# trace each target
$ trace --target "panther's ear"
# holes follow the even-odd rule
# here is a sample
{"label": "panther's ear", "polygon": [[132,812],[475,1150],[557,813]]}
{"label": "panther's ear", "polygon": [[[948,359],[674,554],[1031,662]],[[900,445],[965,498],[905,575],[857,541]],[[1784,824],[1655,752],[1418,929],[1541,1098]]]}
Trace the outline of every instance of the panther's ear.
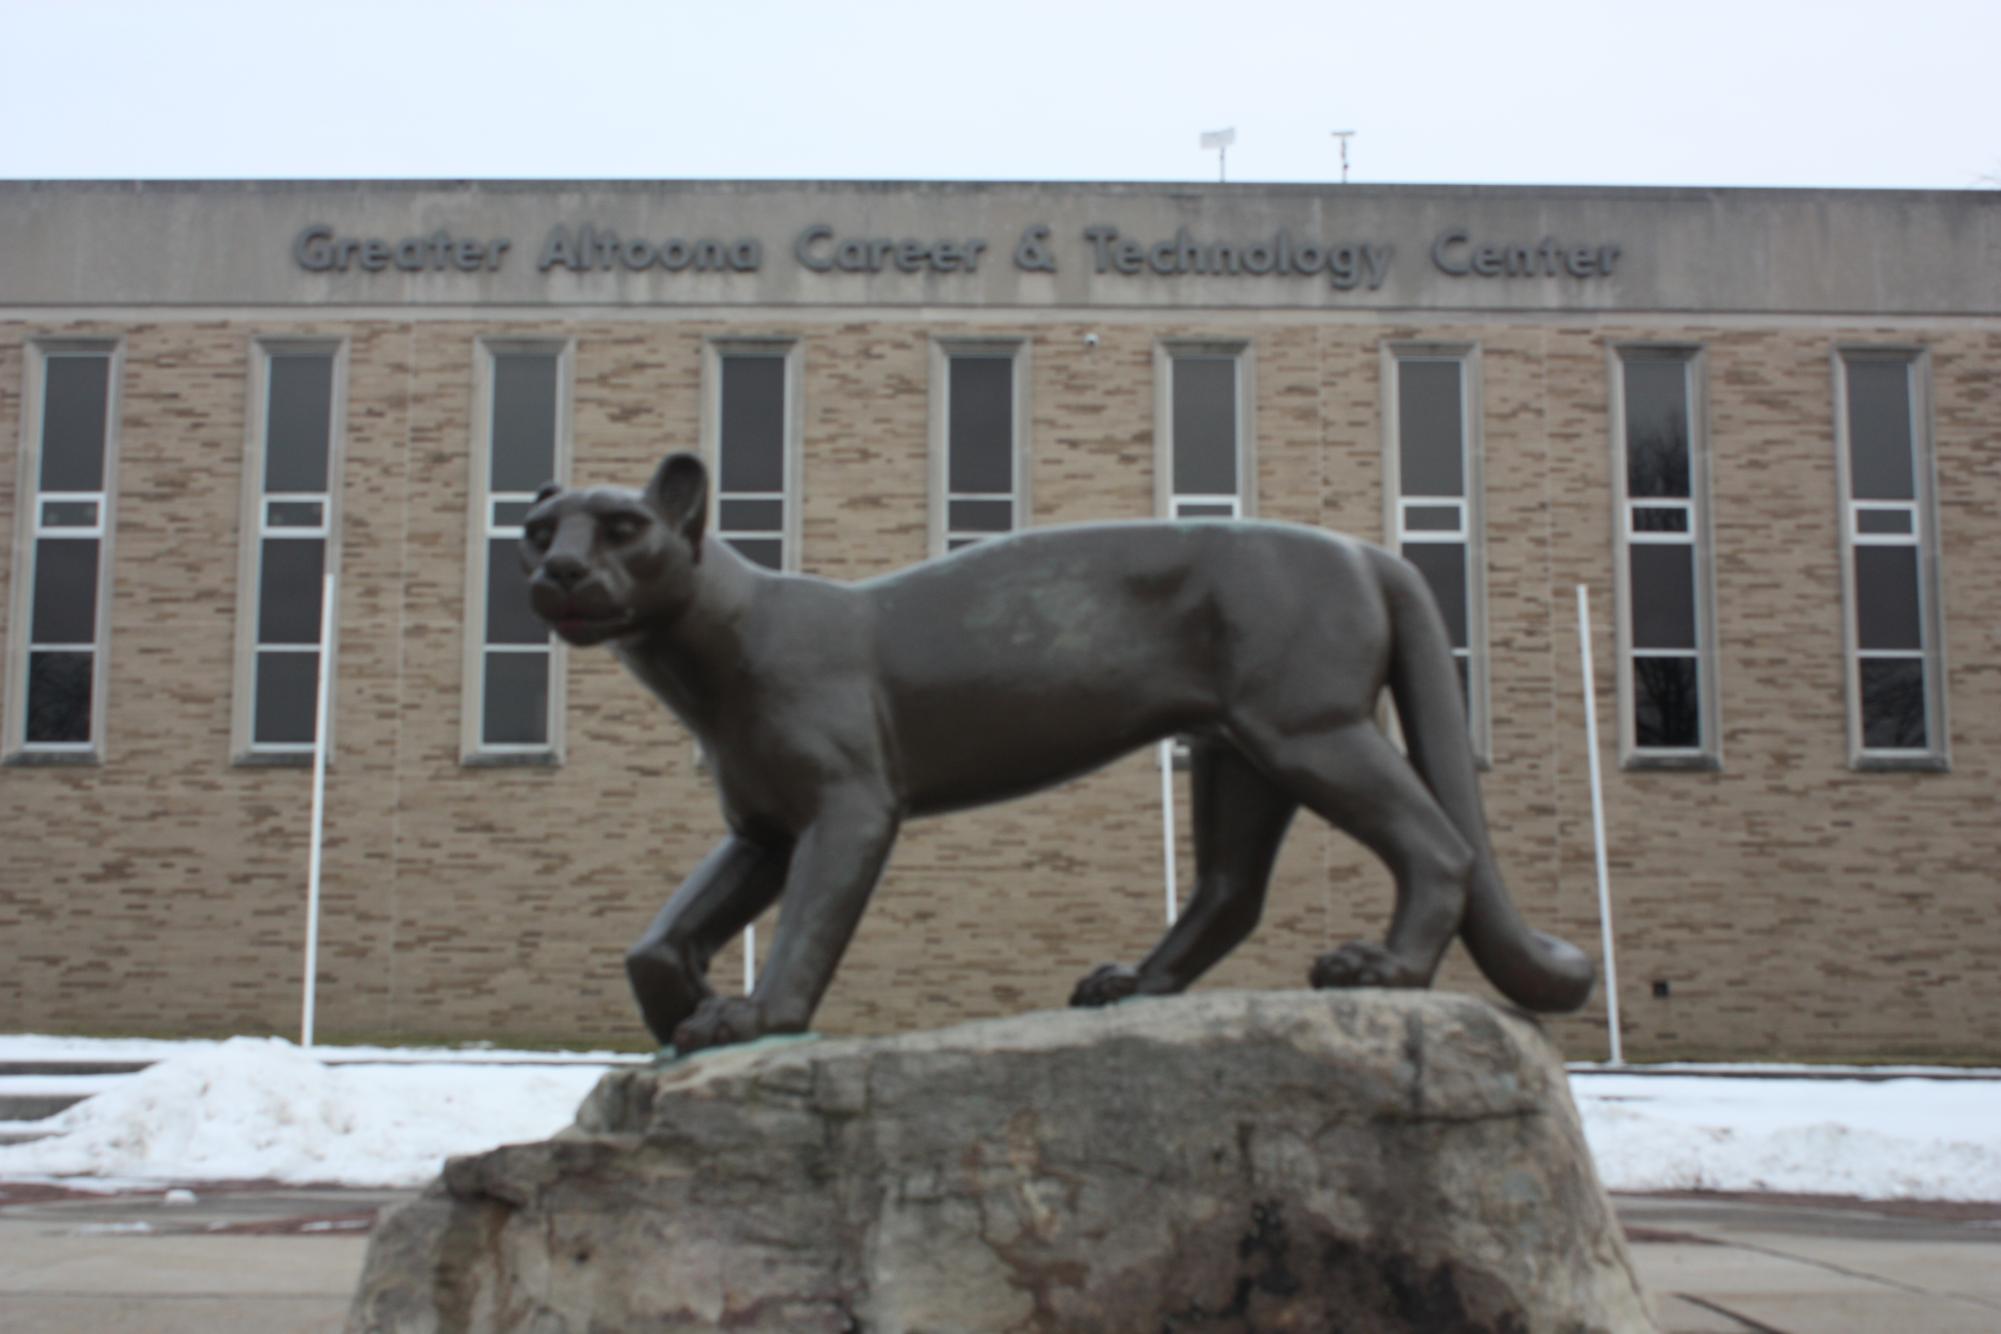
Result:
{"label": "panther's ear", "polygon": [[559,481],[551,480],[542,485],[535,495],[534,502],[538,504],[552,496],[559,493],[564,489]]}
{"label": "panther's ear", "polygon": [[689,542],[698,562],[700,555],[700,546],[707,515],[708,475],[706,467],[700,457],[692,453],[679,452],[667,455],[646,488],[646,497],[675,530]]}

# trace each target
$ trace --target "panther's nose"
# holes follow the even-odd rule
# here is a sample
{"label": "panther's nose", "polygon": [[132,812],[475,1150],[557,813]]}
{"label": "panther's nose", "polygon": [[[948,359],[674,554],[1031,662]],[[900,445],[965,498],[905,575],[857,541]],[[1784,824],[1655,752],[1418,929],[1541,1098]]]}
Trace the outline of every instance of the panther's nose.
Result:
{"label": "panther's nose", "polygon": [[588,568],[585,562],[573,555],[563,552],[554,552],[542,562],[541,575],[566,593],[574,589],[587,576]]}

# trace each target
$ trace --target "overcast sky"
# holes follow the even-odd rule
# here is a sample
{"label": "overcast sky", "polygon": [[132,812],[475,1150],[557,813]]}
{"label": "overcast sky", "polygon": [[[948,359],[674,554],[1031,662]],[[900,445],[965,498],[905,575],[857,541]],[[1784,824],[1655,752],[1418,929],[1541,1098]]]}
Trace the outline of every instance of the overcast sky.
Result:
{"label": "overcast sky", "polygon": [[1215,180],[1217,156],[1196,146],[1201,131],[1235,127],[1231,181],[1338,181],[1337,130],[1350,130],[1353,181],[1997,188],[2001,172],[2001,0],[1494,2],[1102,3],[681,0],[332,0],[0,0],[0,178],[396,177]]}

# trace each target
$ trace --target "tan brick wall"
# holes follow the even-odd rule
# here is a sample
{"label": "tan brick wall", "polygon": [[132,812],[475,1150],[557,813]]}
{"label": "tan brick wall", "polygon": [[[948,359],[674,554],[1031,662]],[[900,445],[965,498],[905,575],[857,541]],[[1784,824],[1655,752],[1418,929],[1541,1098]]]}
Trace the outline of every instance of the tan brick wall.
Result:
{"label": "tan brick wall", "polygon": [[[836,578],[865,578],[924,555],[930,337],[1016,335],[1029,341],[1031,469],[1036,523],[1148,515],[1154,506],[1154,346],[1161,337],[1243,338],[1254,346],[1259,513],[1381,537],[1381,344],[1420,337],[1481,347],[1494,756],[1485,796],[1504,873],[1529,920],[1598,951],[1573,586],[1591,587],[1628,1055],[2001,1057],[1995,756],[2001,752],[2001,568],[1992,551],[2001,487],[1993,423],[2001,384],[2001,331],[1966,322],[1929,328],[1591,321],[1344,322],[1299,317],[853,318],[560,318],[527,322],[257,318],[0,325],[0,571],[10,620],[24,340],[44,334],[116,334],[125,346],[105,764],[0,769],[0,1029],[141,1032],[293,1031],[299,1006],[309,773],[229,764],[238,534],[251,351],[258,334],[332,333],[349,339],[336,765],[330,777],[320,1000],[323,1033],[600,1042],[641,1040],[622,974],[622,951],[721,831],[718,809],[679,726],[601,653],[570,653],[566,765],[468,769],[458,759],[476,339],[506,333],[574,338],[574,478],[638,484],[664,451],[699,441],[704,338],[764,333],[800,339],[804,412],[803,567]],[[1159,774],[1149,753],[1025,802],[911,826],[820,1016],[826,1031],[883,1031],[1056,1004],[1096,962],[1141,955],[1161,931]],[[1846,769],[1830,348],[1857,340],[1931,349],[1946,599],[1953,772],[1857,774]],[[1706,348],[1724,765],[1714,773],[1617,770],[1607,346],[1622,341],[1689,342]],[[1354,845],[1303,814],[1287,844],[1262,928],[1209,985],[1297,986],[1313,953],[1387,922],[1389,876]],[[1603,1000],[1555,1029],[1575,1056],[1603,1051]],[[714,965],[723,985],[741,977],[734,947]],[[1483,987],[1457,954],[1447,984]],[[1192,879],[1183,793],[1182,892]]]}

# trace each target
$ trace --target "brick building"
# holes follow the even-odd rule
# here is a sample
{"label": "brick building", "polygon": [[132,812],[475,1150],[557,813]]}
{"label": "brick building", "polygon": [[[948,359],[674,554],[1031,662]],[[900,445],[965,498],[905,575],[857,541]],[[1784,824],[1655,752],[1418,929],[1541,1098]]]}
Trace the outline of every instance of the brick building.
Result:
{"label": "brick building", "polygon": [[[0,1028],[84,1032],[294,1031],[303,954],[315,671],[327,652],[334,680],[318,1001],[323,1035],[596,1042],[641,1041],[621,954],[723,828],[691,741],[605,654],[554,647],[520,612],[510,552],[525,498],[546,477],[639,485],[667,449],[702,448],[718,473],[717,529],[760,561],[842,580],[892,569],[1000,529],[1080,520],[1238,513],[1336,528],[1401,547],[1431,578],[1455,630],[1501,869],[1531,922],[1599,951],[1575,587],[1589,587],[1627,1055],[2000,1059],[2001,555],[2001,204],[1990,194],[1382,187],[347,182],[0,184],[0,585],[7,649],[0,777]],[[827,1031],[882,1031],[1058,1004],[1092,964],[1142,955],[1165,916],[1162,761],[1152,750],[1036,798],[909,827],[819,1019]],[[1388,873],[1310,816],[1294,824],[1261,929],[1203,985],[1296,986],[1315,953],[1387,923]],[[1603,1054],[1603,1000],[1554,1027],[1574,1056]],[[319,572],[340,572],[333,642],[320,643]],[[1444,984],[1484,987],[1457,951]],[[716,962],[722,984],[744,974],[737,948]]]}

